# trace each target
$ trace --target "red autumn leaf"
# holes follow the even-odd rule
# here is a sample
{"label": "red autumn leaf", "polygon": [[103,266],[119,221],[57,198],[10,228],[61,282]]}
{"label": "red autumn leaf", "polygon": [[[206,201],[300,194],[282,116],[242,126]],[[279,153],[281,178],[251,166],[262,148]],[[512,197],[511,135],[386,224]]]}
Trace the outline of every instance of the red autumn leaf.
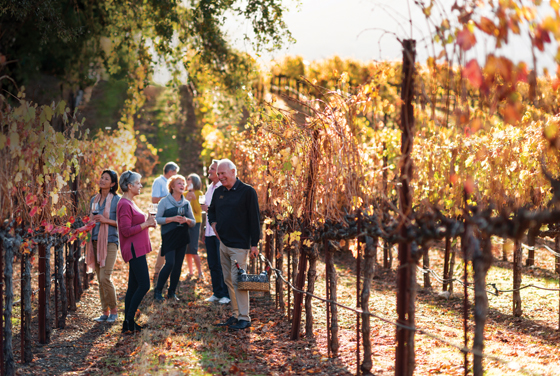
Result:
{"label": "red autumn leaf", "polygon": [[33,232],[34,231],[30,228],[28,228],[27,231],[29,234],[32,234]]}
{"label": "red autumn leaf", "polygon": [[72,234],[73,235],[69,238],[68,242],[70,243],[73,243],[77,238],[76,234]]}
{"label": "red autumn leaf", "polygon": [[84,223],[86,223],[90,222],[90,220],[89,216],[84,216],[82,220],[83,220]]}
{"label": "red autumn leaf", "polygon": [[478,63],[475,59],[473,59],[467,63],[464,70],[462,72],[463,77],[467,79],[473,87],[478,88],[482,85],[483,77],[481,69]]}
{"label": "red autumn leaf", "polygon": [[43,206],[43,208],[47,205],[49,200],[48,197],[44,199],[41,205],[42,208]]}
{"label": "red autumn leaf", "polygon": [[44,225],[44,226],[46,232],[51,232],[53,230],[54,226],[54,225],[49,223],[49,224]]}
{"label": "red autumn leaf", "polygon": [[458,32],[456,40],[457,40],[457,44],[459,45],[462,50],[466,51],[472,48],[476,43],[476,36],[465,27],[464,29]]}
{"label": "red autumn leaf", "polygon": [[30,214],[31,218],[32,217],[37,213],[38,209],[38,207],[36,206],[34,206],[31,211]]}
{"label": "red autumn leaf", "polygon": [[482,31],[490,35],[494,35],[496,28],[495,24],[489,19],[485,17],[481,17],[480,23],[476,23],[477,27]]}
{"label": "red autumn leaf", "polygon": [[37,196],[36,195],[28,194],[26,197],[26,204],[29,206],[33,205],[37,200]]}
{"label": "red autumn leaf", "polygon": [[74,216],[71,216],[68,221],[72,224],[75,223],[75,219]]}
{"label": "red autumn leaf", "polygon": [[528,77],[529,73],[527,67],[528,66],[524,63],[522,62],[518,64],[516,72],[516,78],[518,82],[523,82],[527,83],[528,81]]}

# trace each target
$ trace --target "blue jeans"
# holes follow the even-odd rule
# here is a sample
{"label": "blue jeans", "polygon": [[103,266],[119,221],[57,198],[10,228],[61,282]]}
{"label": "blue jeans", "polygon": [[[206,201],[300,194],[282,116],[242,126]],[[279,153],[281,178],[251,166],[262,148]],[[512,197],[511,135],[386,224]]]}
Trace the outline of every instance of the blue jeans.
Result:
{"label": "blue jeans", "polygon": [[227,287],[224,282],[223,274],[222,269],[220,258],[220,242],[216,236],[211,236],[209,237],[205,237],[205,242],[207,253],[207,259],[211,277],[213,292],[214,296],[218,298],[226,297],[229,298],[229,295]]}

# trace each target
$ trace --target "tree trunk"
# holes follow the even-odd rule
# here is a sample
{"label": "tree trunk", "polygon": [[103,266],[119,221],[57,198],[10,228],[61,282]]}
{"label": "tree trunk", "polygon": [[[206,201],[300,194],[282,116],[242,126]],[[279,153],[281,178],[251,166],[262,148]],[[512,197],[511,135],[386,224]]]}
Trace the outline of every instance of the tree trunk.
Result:
{"label": "tree trunk", "polygon": [[443,281],[442,291],[448,291],[449,279],[450,258],[451,252],[451,240],[447,235],[445,242],[444,268],[443,276],[444,282]]}
{"label": "tree trunk", "polygon": [[539,229],[535,230],[534,228],[530,228],[528,232],[527,244],[528,246],[528,256],[526,260],[526,266],[534,266],[535,251],[536,239],[536,232]]}
{"label": "tree trunk", "polygon": [[191,84],[189,85],[184,85],[179,88],[181,109],[181,117],[178,121],[177,126],[177,140],[179,151],[180,170],[184,171],[201,173],[203,167],[199,157],[202,150],[203,140],[196,117],[194,98],[195,96],[195,87]]}
{"label": "tree trunk", "polygon": [[507,256],[507,249],[506,242],[507,244],[507,239],[504,239],[502,247],[502,261],[508,261]]}
{"label": "tree trunk", "polygon": [[[326,252],[330,252],[330,256],[327,260],[326,269],[328,276],[330,284],[329,288],[330,292],[330,298],[333,302],[337,302],[337,279],[338,279],[336,271],[334,264],[334,248],[329,242],[329,247]],[[333,303],[329,303],[330,305],[330,310],[331,320],[330,324],[331,332],[331,352],[333,357],[337,357],[339,348],[338,331],[338,316],[337,305]]]}
{"label": "tree trunk", "polygon": [[[309,256],[309,266],[307,274],[307,292],[313,294],[315,285],[316,277],[317,253],[314,249],[309,251],[313,252]],[[313,304],[312,299],[313,299],[310,295],[306,295],[305,299],[306,321],[306,338],[313,338],[313,324],[314,322],[312,308]]]}
{"label": "tree trunk", "polygon": [[518,290],[521,286],[522,280],[522,247],[520,241],[515,241],[514,253],[513,272],[513,289],[515,290],[513,293],[513,315],[516,317],[520,317],[522,314],[522,303],[520,295],[520,291]]}
{"label": "tree trunk", "polygon": [[[491,247],[491,241],[489,237],[482,240],[482,246],[474,250],[473,266],[474,272],[475,306],[474,312],[475,326],[475,331],[473,343],[473,350],[483,353],[484,348],[484,330],[488,309],[488,299],[486,289],[486,279],[487,273],[491,265],[493,258]],[[483,376],[483,360],[482,356],[475,354],[473,360],[473,376]]]}
{"label": "tree trunk", "polygon": [[[375,255],[377,248],[377,238],[373,238],[372,242],[366,241],[366,246],[364,254],[364,280],[361,298],[362,320],[362,328],[363,346],[364,354],[361,369],[363,375],[372,375],[371,371],[372,367],[372,353],[369,304],[372,278],[375,271]],[[369,241],[371,238],[367,237]]]}

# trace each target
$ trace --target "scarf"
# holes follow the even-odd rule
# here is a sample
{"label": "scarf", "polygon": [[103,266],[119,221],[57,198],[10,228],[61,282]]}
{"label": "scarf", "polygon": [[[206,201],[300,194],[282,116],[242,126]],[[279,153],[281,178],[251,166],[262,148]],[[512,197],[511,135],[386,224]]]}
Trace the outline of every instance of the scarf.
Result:
{"label": "scarf", "polygon": [[181,195],[181,198],[179,202],[176,201],[173,197],[171,193],[165,198],[173,205],[173,206],[178,208],[181,207],[185,206],[190,202],[187,200]]}
{"label": "scarf", "polygon": [[[107,255],[108,235],[108,231],[109,225],[104,223],[100,223],[97,244],[97,259],[100,267],[105,267],[105,263]],[[95,268],[95,259],[92,236],[86,246],[86,263],[88,268],[88,272],[92,272]],[[110,219],[110,209],[114,195],[112,193],[108,193],[105,202],[103,216]],[[101,198],[101,194],[97,194],[94,199],[93,203],[99,203]],[[90,211],[90,217],[93,217],[93,213]]]}

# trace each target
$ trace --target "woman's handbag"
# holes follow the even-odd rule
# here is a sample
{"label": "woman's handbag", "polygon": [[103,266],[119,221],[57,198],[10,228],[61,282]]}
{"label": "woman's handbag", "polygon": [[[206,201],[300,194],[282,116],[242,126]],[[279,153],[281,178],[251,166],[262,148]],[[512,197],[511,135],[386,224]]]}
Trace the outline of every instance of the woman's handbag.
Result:
{"label": "woman's handbag", "polygon": [[259,274],[247,274],[244,270],[240,268],[236,260],[235,259],[235,263],[238,269],[237,282],[237,286],[238,290],[243,291],[259,291],[270,292],[270,281],[269,274],[270,268],[271,267],[267,266],[264,271]]}

